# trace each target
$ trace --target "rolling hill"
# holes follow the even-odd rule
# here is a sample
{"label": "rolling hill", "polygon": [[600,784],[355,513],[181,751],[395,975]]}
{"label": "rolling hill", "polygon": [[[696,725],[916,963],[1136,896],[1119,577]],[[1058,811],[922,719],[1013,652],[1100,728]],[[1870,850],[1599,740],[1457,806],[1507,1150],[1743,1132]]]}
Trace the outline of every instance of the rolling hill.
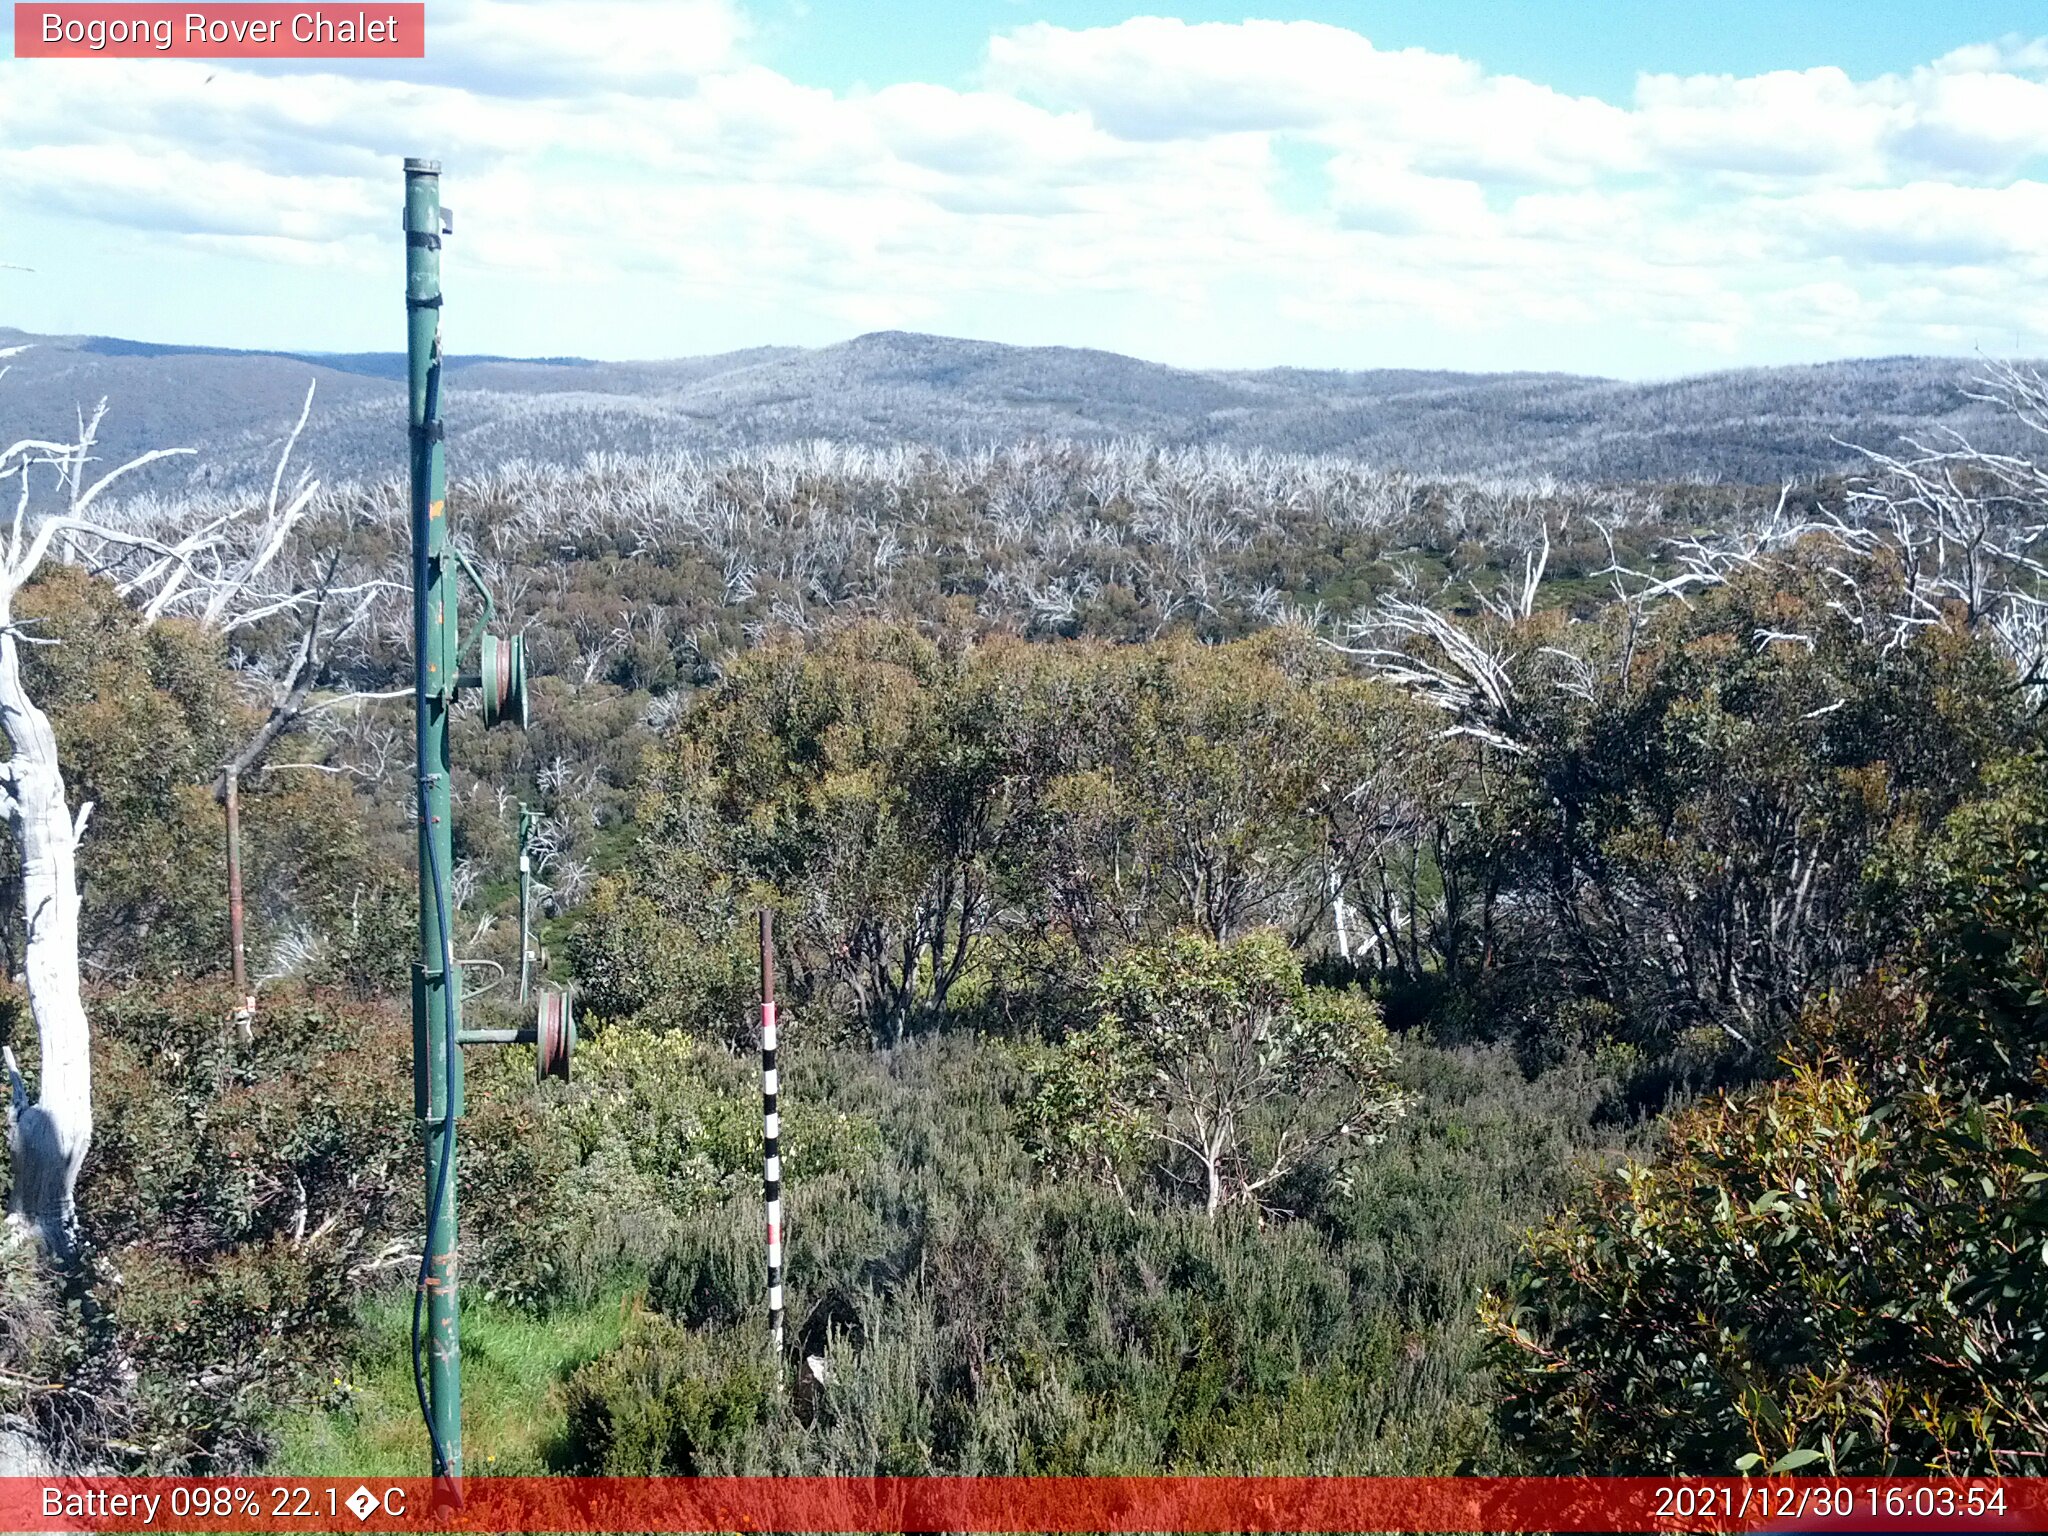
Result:
{"label": "rolling hill", "polygon": [[[450,360],[446,413],[453,470],[519,459],[578,462],[589,452],[703,451],[805,437],[864,443],[915,441],[956,448],[1033,438],[1145,438],[1162,444],[1337,455],[1421,473],[1621,481],[1723,480],[1767,484],[1853,465],[1851,444],[1890,449],[1905,435],[1956,430],[1987,446],[2015,446],[2010,425],[1964,392],[1982,366],[1968,359],[1904,357],[1734,371],[1652,383],[1541,373],[1465,374],[1418,370],[1189,371],[1091,349],[1016,346],[886,331],[817,349],[766,347],[683,360],[642,362],[459,356]],[[159,485],[237,483],[263,474],[311,379],[319,380],[318,405],[303,446],[306,460],[330,478],[378,478],[403,466],[402,355],[267,353],[89,337],[36,336],[0,327],[0,350],[15,349],[0,387],[0,431],[16,436],[55,430],[103,396],[112,403],[101,440],[108,459],[152,446],[197,446],[196,459],[172,461]]]}

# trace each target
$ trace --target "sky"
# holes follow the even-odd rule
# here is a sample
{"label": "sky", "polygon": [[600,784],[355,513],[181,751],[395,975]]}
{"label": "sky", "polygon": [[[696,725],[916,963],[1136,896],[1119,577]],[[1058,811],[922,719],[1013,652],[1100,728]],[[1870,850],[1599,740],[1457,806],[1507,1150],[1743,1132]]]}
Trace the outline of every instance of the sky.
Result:
{"label": "sky", "polygon": [[451,351],[634,358],[835,342],[874,329],[911,329],[1021,344],[1095,346],[1186,367],[1542,369],[1649,379],[1732,367],[1902,353],[2048,355],[2048,20],[2035,0],[1715,0],[1379,0],[1280,7],[1181,0],[1166,13],[1086,0],[428,0],[425,60],[272,64],[171,60],[15,60],[0,42],[0,323],[34,331],[292,350],[389,351],[403,347],[400,159],[439,157],[457,228],[443,254]]}

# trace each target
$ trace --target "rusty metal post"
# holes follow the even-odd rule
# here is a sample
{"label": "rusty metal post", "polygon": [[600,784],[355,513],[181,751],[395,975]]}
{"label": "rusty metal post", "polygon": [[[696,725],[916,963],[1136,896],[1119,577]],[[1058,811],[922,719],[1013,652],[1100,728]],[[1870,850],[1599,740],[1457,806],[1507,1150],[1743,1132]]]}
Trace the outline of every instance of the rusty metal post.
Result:
{"label": "rusty metal post", "polygon": [[516,1000],[523,1004],[531,997],[531,982],[535,956],[532,932],[532,863],[530,847],[531,834],[539,813],[522,804],[519,813],[518,835],[519,935],[520,955]]}
{"label": "rusty metal post", "polygon": [[239,1005],[247,1009],[252,1001],[248,995],[245,937],[245,911],[242,875],[239,815],[239,776],[230,769],[224,774],[223,804],[226,840],[228,914],[233,987]]}

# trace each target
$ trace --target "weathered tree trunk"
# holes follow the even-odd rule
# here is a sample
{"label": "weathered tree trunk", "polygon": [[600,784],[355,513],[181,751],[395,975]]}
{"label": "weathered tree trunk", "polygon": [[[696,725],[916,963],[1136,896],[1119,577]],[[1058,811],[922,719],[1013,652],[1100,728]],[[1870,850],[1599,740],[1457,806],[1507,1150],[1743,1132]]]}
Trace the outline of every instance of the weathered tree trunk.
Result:
{"label": "weathered tree trunk", "polygon": [[12,1097],[8,1127],[14,1179],[10,1210],[14,1218],[32,1227],[54,1257],[67,1263],[74,1250],[76,1180],[92,1137],[89,1028],[81,991],[79,964],[79,900],[75,856],[83,814],[75,822],[68,806],[52,725],[27,694],[21,677],[19,649],[8,602],[0,602],[0,724],[13,750],[6,767],[7,810],[21,853],[26,940],[24,970],[39,1043],[40,1091],[33,1105],[9,1052]]}
{"label": "weathered tree trunk", "polygon": [[248,984],[247,973],[239,805],[239,776],[232,766],[223,773],[224,791],[221,795],[225,826],[227,899],[232,980],[237,1003],[236,1020],[239,1039],[245,1044],[252,1042],[255,1000]]}
{"label": "weathered tree trunk", "polygon": [[319,652],[322,610],[333,579],[337,555],[331,558],[315,597],[299,652],[285,682],[285,692],[271,709],[264,722],[235,758],[223,765],[214,790],[224,813],[227,891],[232,980],[238,1003],[236,1020],[239,1037],[246,1044],[252,1041],[256,999],[248,982],[239,808],[239,780],[259,765],[283,733],[303,714],[309,693],[322,664]]}
{"label": "weathered tree trunk", "polygon": [[226,847],[226,876],[232,981],[238,999],[247,993],[247,977],[239,807],[239,776],[231,769],[223,774],[224,790],[220,797],[224,815]]}
{"label": "weathered tree trunk", "polygon": [[[90,1037],[80,978],[80,899],[75,856],[91,805],[70,812],[52,723],[26,692],[12,612],[14,598],[50,555],[68,559],[78,538],[148,553],[152,558],[123,591],[156,590],[140,607],[145,624],[160,616],[194,571],[193,556],[222,547],[219,522],[210,522],[167,545],[134,530],[104,527],[85,521],[85,513],[109,486],[131,471],[190,449],[151,449],[85,483],[106,405],[104,399],[72,444],[25,438],[0,450],[0,471],[22,478],[11,527],[0,545],[0,726],[12,754],[0,768],[0,801],[19,851],[26,938],[22,966],[39,1041],[39,1095],[32,1103],[10,1048],[0,1054],[10,1077],[8,1132],[14,1165],[9,1220],[33,1228],[59,1265],[69,1268],[75,1253],[75,1188],[92,1136]],[[310,505],[318,485],[306,477],[288,505],[278,503],[285,461],[306,419],[304,410],[281,461],[255,551],[236,573],[218,571],[202,607],[206,623],[222,625],[230,603],[262,573]],[[68,495],[68,511],[27,522],[31,473],[53,469],[59,493]],[[318,608],[329,588],[323,581],[309,632],[317,631]],[[282,611],[296,602],[286,598],[267,611]]]}

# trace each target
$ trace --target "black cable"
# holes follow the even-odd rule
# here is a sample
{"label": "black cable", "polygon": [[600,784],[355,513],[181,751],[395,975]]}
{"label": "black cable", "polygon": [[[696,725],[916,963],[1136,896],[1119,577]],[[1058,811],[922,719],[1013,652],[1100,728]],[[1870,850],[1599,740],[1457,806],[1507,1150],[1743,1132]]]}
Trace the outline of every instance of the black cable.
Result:
{"label": "black cable", "polygon": [[[416,697],[416,750],[419,770],[417,788],[422,847],[433,889],[444,995],[444,1061],[442,1150],[426,1214],[426,1232],[412,1311],[411,1361],[419,1407],[430,1439],[434,1477],[454,1488],[449,1456],[433,1418],[423,1360],[422,1319],[431,1273],[434,1229],[446,1200],[452,1174],[455,1139],[454,1095],[459,1071],[456,1025],[458,979],[454,963],[446,886],[429,816],[430,790],[439,775],[429,772],[424,697]],[[416,529],[414,571],[416,614],[416,674],[420,674],[432,635],[432,621],[424,602],[430,568],[424,540]],[[441,364],[438,327],[426,385],[423,415],[427,423],[438,425],[438,392]],[[415,462],[415,474],[431,467]]]}
{"label": "black cable", "polygon": [[[431,1272],[433,1234],[453,1170],[454,1132],[454,1096],[458,1048],[453,1016],[456,979],[441,870],[430,827],[424,840],[436,897],[435,904],[442,959],[443,984],[449,1005],[444,1016],[443,1145],[427,1213],[425,1238],[413,1305],[411,1339],[412,1365],[420,1410],[431,1442],[435,1478],[451,1479],[448,1455],[433,1418],[423,1362],[422,1318]],[[435,775],[421,775],[419,791],[424,814],[428,787]]]}

